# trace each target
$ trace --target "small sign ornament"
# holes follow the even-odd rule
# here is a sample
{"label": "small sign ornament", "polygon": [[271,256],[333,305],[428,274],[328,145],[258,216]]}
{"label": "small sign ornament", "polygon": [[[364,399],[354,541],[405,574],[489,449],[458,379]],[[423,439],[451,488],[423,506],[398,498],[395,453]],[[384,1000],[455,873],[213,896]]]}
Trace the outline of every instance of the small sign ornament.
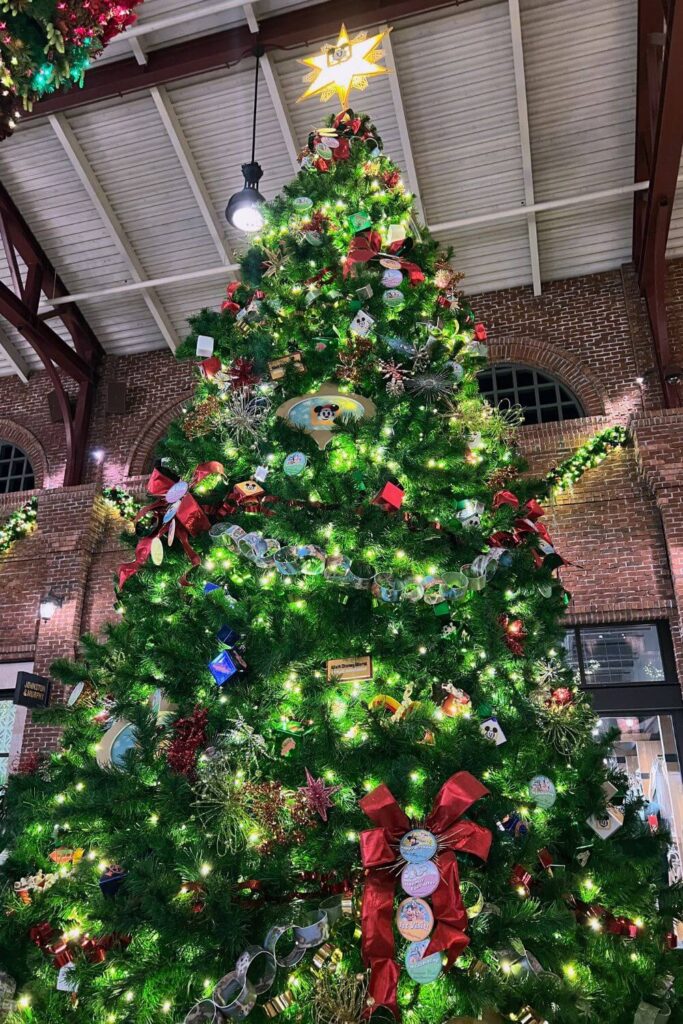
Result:
{"label": "small sign ornament", "polygon": [[317,392],[293,398],[282,404],[277,410],[277,416],[285,420],[289,426],[299,429],[312,436],[321,451],[331,442],[335,425],[353,420],[368,419],[375,417],[376,407],[372,401],[354,393],[340,393],[335,384],[327,383],[322,385]]}

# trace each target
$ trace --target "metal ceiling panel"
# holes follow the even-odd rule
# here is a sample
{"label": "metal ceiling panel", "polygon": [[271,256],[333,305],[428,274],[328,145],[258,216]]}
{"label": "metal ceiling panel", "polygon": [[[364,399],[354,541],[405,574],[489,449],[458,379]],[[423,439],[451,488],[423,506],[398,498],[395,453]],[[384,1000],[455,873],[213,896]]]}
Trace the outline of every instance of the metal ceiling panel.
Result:
{"label": "metal ceiling panel", "polygon": [[97,180],[105,193],[147,275],[151,278],[214,266],[219,260],[213,243],[167,133],[150,96],[143,94],[122,100],[93,105],[72,112],[67,119]]}
{"label": "metal ceiling panel", "polygon": [[424,207],[429,222],[438,223],[521,204],[524,198],[523,178],[510,29],[507,4],[501,3],[478,9],[463,8],[433,21],[427,36],[422,24],[396,29],[392,38]]}
{"label": "metal ceiling panel", "polygon": [[505,288],[529,284],[531,280],[531,263],[526,222],[526,218],[516,218],[493,224],[483,224],[459,228],[451,232],[438,233],[434,235],[444,247],[453,246],[452,265],[465,275],[462,286],[468,295]]}
{"label": "metal ceiling panel", "polygon": [[225,286],[228,282],[227,272],[225,282],[221,282],[220,278],[190,282],[180,285],[173,285],[164,286],[158,290],[159,296],[181,340],[184,340],[189,331],[188,321],[190,317],[200,312],[203,308],[207,308],[218,311],[225,296]]}
{"label": "metal ceiling panel", "polygon": [[73,293],[128,282],[128,269],[103,227],[84,189],[48,123],[35,122],[22,128],[0,146],[0,177],[52,262]]}
{"label": "metal ceiling panel", "polygon": [[[250,160],[254,78],[253,60],[228,72],[214,73],[194,79],[188,83],[169,86],[168,93],[209,194],[217,217],[226,227],[231,248],[245,248],[245,236],[228,227],[225,218],[225,208],[231,195],[243,186],[241,164]],[[284,144],[282,130],[261,75],[259,90],[256,157],[265,171],[260,188],[266,198],[271,199],[294,174]],[[214,251],[207,266],[216,266],[220,263]],[[192,269],[200,269],[196,260]]]}
{"label": "metal ceiling panel", "polygon": [[[522,0],[522,20],[535,194],[537,202],[578,195],[627,184],[633,181],[636,70],[637,0]],[[541,270],[543,279],[572,276],[617,266],[630,256],[633,199],[629,198],[543,214],[538,217]]]}

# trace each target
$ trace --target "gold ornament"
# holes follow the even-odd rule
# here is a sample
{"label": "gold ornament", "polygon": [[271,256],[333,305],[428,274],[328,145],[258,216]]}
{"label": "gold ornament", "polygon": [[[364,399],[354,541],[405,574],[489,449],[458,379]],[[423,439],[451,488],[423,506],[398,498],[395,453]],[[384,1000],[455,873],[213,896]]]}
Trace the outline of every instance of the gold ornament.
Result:
{"label": "gold ornament", "polygon": [[184,417],[182,425],[184,433],[190,439],[205,435],[215,427],[217,418],[221,410],[221,404],[217,396],[210,396],[200,403],[189,413]]}
{"label": "gold ornament", "polygon": [[388,29],[369,37],[366,32],[360,33],[350,40],[343,23],[336,44],[325,44],[319,54],[300,60],[300,63],[314,69],[305,76],[304,81],[308,83],[308,87],[297,102],[319,94],[322,102],[326,102],[336,93],[339,98],[343,111],[348,105],[349,93],[354,89],[361,91],[367,88],[368,78],[389,73],[389,69],[376,63],[383,57],[382,51],[378,48]]}
{"label": "gold ornament", "polygon": [[334,972],[326,971],[318,977],[312,999],[313,1014],[316,1024],[358,1024],[363,1019],[365,1007],[370,1003],[367,997],[367,976],[363,974],[346,974],[339,971]]}

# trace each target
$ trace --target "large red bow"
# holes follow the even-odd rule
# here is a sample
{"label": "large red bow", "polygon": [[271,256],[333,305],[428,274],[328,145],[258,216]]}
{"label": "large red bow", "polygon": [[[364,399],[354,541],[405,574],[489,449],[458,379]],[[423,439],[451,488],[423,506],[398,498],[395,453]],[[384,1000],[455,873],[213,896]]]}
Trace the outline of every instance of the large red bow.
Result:
{"label": "large red bow", "polygon": [[[372,229],[354,236],[351,242],[343,270],[343,276],[347,277],[352,270],[355,264],[368,262],[381,254],[381,235],[376,230]],[[422,282],[426,279],[424,273],[419,266],[398,255],[398,251],[404,243],[402,239],[388,246],[386,252],[400,263],[401,267],[408,275],[410,283],[414,285]]]}
{"label": "large red bow", "polygon": [[[413,827],[386,785],[382,784],[359,801],[362,810],[379,827],[362,832],[360,838],[362,861],[366,871],[362,910],[362,951],[364,962],[372,968],[369,991],[374,1001],[371,1012],[386,1005],[398,1019],[397,988],[399,968],[394,958],[393,905],[396,882],[397,845],[401,837]],[[465,932],[468,921],[460,890],[456,851],[468,852],[486,861],[493,837],[489,829],[467,820],[459,820],[472,804],[490,792],[470,773],[462,771],[451,776],[440,789],[424,827],[435,835],[439,843],[439,851],[435,859],[441,882],[431,898],[436,926],[424,955],[445,951],[449,968],[470,941]]]}
{"label": "large red bow", "polygon": [[544,565],[552,569],[569,564],[556,550],[546,526],[538,521],[546,512],[535,499],[528,500],[521,510],[518,497],[512,491],[502,490],[495,494],[492,501],[492,509],[497,509],[504,505],[508,505],[522,513],[514,521],[512,532],[498,531],[489,538],[491,545],[498,547],[507,547],[520,545],[526,535],[534,535],[538,537],[541,551],[536,550],[532,552],[537,567]]}
{"label": "large red bow", "polygon": [[[153,536],[143,538],[137,543],[134,562],[122,564],[119,568],[119,587],[123,586],[127,580],[141,569],[150,557],[153,540],[167,533],[173,521],[175,533],[192,565],[197,566],[201,560],[190,544],[189,538],[209,529],[210,523],[203,509],[188,490],[180,501],[174,517],[167,522],[161,522],[164,510],[169,506],[163,497],[176,482],[155,467],[148,481],[147,490],[151,495],[157,495],[161,498],[142,508],[135,516],[136,522],[150,512],[156,515],[159,524]],[[220,462],[211,461],[198,465],[189,483],[190,489],[207,476],[216,473],[224,476],[224,467]],[[188,582],[184,574],[180,582],[185,586]]]}

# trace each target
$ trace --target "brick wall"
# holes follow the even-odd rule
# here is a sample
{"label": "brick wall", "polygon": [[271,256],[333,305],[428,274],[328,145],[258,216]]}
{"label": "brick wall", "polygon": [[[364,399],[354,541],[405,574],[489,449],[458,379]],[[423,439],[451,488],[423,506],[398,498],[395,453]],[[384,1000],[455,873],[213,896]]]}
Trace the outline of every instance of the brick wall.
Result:
{"label": "brick wall", "polygon": [[[670,622],[680,675],[683,679],[683,471],[683,410],[663,410],[646,313],[630,268],[547,284],[538,299],[525,287],[473,297],[474,307],[489,327],[491,361],[510,360],[532,364],[557,375],[577,394],[587,416],[582,420],[522,428],[518,439],[534,473],[542,474],[602,427],[619,422],[631,425],[635,442],[586,474],[573,491],[560,495],[549,508],[548,527],[560,550],[576,565],[562,569],[563,583],[574,594],[567,621],[585,623],[664,618]],[[80,634],[97,631],[114,615],[112,575],[121,558],[120,522],[107,513],[98,495],[103,483],[119,483],[139,491],[155,444],[192,390],[192,364],[176,362],[168,352],[106,359],[89,439],[89,449],[104,451],[103,463],[90,457],[84,484],[63,490],[64,442],[62,427],[50,421],[46,397],[51,387],[43,374],[36,374],[26,386],[16,378],[0,378],[0,437],[13,440],[27,451],[35,467],[39,498],[38,528],[0,561],[0,661],[34,660],[38,672],[47,672],[54,657],[74,654]],[[683,345],[683,263],[671,264],[669,320],[674,344]],[[125,415],[107,415],[105,384],[111,380],[127,384],[128,409]],[[24,749],[44,750],[58,741],[57,731],[35,726],[28,715]],[[50,622],[38,622],[40,595],[51,588],[65,600]],[[0,521],[27,498],[25,494],[0,496]]]}

